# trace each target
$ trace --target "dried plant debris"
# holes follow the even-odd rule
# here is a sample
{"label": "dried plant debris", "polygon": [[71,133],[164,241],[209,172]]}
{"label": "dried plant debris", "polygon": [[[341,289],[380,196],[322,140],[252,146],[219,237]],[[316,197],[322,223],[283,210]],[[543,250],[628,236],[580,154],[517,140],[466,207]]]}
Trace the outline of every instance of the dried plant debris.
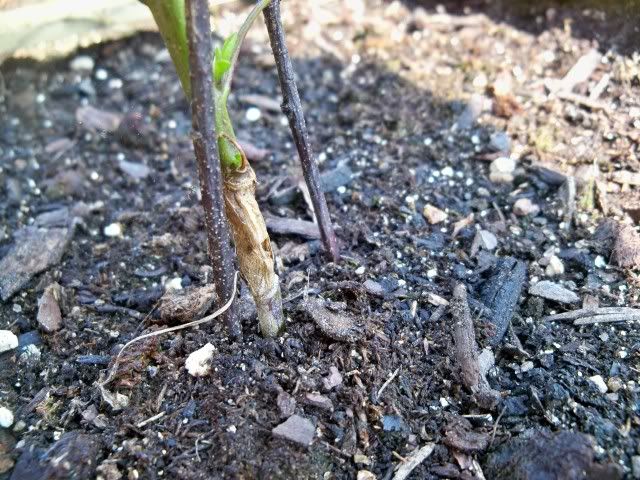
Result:
{"label": "dried plant debris", "polygon": [[306,239],[313,240],[320,238],[320,232],[316,223],[309,221],[271,216],[265,218],[267,229],[274,234],[299,236]]}
{"label": "dried plant debris", "polygon": [[355,319],[351,316],[345,313],[332,311],[326,306],[326,302],[319,298],[305,300],[301,303],[300,308],[309,315],[316,324],[325,335],[333,340],[347,342],[354,342],[362,335],[362,331],[357,324]]}
{"label": "dried plant debris", "polygon": [[633,226],[624,224],[620,226],[617,232],[616,238],[613,249],[611,259],[619,266],[625,268],[634,268],[640,266],[640,236]]}
{"label": "dried plant debris", "polygon": [[604,219],[598,226],[593,237],[593,242],[599,252],[605,255],[610,255],[612,261],[622,268],[633,268],[640,265],[640,235],[632,225],[624,224],[612,219]]}
{"label": "dried plant debris", "polygon": [[[258,201],[265,214],[306,222],[282,228],[273,247],[287,315],[287,333],[267,340],[256,331],[256,307],[248,291],[234,301],[243,326],[244,342],[230,341],[220,321],[157,337],[157,349],[134,346],[103,393],[93,385],[125,343],[161,322],[183,326],[182,319],[151,319],[166,284],[182,284],[183,294],[213,282],[190,136],[191,121],[165,46],[157,35],[138,35],[92,48],[61,61],[35,64],[16,61],[2,66],[0,114],[0,264],[20,246],[14,235],[23,228],[66,229],[73,215],[84,217],[58,262],[35,274],[0,307],[3,372],[0,405],[14,413],[13,425],[0,430],[0,472],[31,450],[39,460],[62,433],[77,429],[99,440],[93,475],[78,464],[58,477],[129,477],[204,478],[240,475],[269,478],[322,478],[328,470],[337,478],[402,478],[463,478],[517,478],[524,462],[497,463],[492,455],[506,448],[530,454],[527,475],[557,473],[563,462],[575,465],[581,437],[539,433],[542,427],[589,434],[597,455],[624,467],[626,477],[640,476],[637,417],[637,301],[640,285],[634,272],[623,271],[612,254],[620,226],[637,216],[640,70],[639,59],[576,32],[590,19],[597,28],[613,17],[570,7],[578,2],[515,2],[464,2],[472,14],[461,12],[460,2],[443,2],[450,14],[428,2],[369,0],[317,2],[282,0],[288,42],[296,64],[311,137],[345,260],[326,262],[319,249],[318,232],[299,186],[299,164],[283,114],[263,108],[259,122],[250,122],[240,96],[256,94],[277,100],[278,86],[265,28],[254,28],[237,78],[228,111],[239,136],[271,152],[258,169]],[[460,376],[449,305],[455,282],[465,283],[476,342],[477,379],[495,362],[485,378],[504,397],[496,409],[483,409]],[[573,87],[573,101],[547,95],[544,78],[560,79],[592,48],[605,57],[589,78]],[[306,291],[310,298],[322,297],[326,316],[346,317],[356,343],[342,342],[323,333],[311,314],[296,309]],[[49,335],[37,323],[38,301],[44,289],[56,281],[69,296],[68,308],[59,301],[64,327]],[[511,311],[512,292],[499,301],[501,280],[513,281],[501,258],[526,263],[525,289]],[[581,299],[565,305],[527,293],[533,278],[551,280]],[[92,131],[76,123],[74,113],[85,104],[123,117],[115,133],[109,115]],[[209,341],[216,348],[206,377],[191,377],[184,360]],[[302,444],[278,439],[270,431],[295,414],[312,421],[295,423],[287,435],[309,431]],[[570,229],[565,229],[566,200],[559,189],[572,174],[577,182],[576,209]],[[152,169],[138,189],[118,167],[122,159]],[[243,20],[245,9],[239,3],[220,7],[228,33]],[[536,215],[516,216],[512,207],[522,197],[541,208]],[[447,212],[447,219],[431,226],[422,213],[427,203]],[[517,3],[537,13],[516,24],[509,19]],[[565,270],[548,278],[543,263],[555,254]],[[453,431],[450,414],[467,417],[473,427]],[[599,212],[584,209],[592,203],[613,217],[596,231]],[[592,110],[579,99],[593,96],[609,110]],[[493,347],[493,337],[502,323],[511,323],[504,338]],[[104,237],[104,226],[121,223],[120,236]],[[464,110],[467,131],[450,129]],[[541,440],[531,445],[522,434],[531,428]],[[73,201],[86,202],[87,215],[77,213]],[[30,250],[40,258],[53,253],[40,246]],[[583,188],[594,189],[598,192],[583,203]],[[23,468],[13,478],[31,480]],[[141,111],[144,132],[132,113]],[[511,98],[522,110],[509,112]],[[591,478],[609,478],[590,469]],[[482,450],[487,433],[491,447]]]}
{"label": "dried plant debris", "polygon": [[154,317],[165,323],[185,323],[202,317],[213,304],[216,298],[215,287],[212,283],[201,287],[189,287],[181,290],[167,291],[160,299],[157,306],[154,310]]}
{"label": "dried plant debris", "polygon": [[640,320],[640,309],[627,307],[603,307],[601,308],[587,308],[551,315],[543,318],[543,321],[572,321],[574,325],[587,325],[601,323],[613,323],[631,321],[636,321]]}
{"label": "dried plant debris", "polygon": [[471,423],[466,419],[459,416],[454,416],[445,429],[443,443],[449,447],[460,452],[470,454],[482,452],[489,446],[489,442],[490,436],[487,432],[475,431],[472,427]]}

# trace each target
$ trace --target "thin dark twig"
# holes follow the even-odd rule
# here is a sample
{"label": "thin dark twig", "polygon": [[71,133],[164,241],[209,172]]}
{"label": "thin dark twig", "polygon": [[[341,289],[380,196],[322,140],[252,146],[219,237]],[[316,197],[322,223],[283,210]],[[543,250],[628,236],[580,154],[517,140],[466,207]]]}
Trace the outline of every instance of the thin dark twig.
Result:
{"label": "thin dark twig", "polygon": [[283,97],[282,110],[286,116],[298,151],[306,184],[310,194],[324,247],[334,261],[339,260],[339,251],[325,197],[320,184],[318,168],[313,155],[308,137],[307,128],[295,79],[295,74],[286,44],[280,13],[280,0],[272,0],[268,7],[264,10],[264,14],[272,48],[278,71],[279,79]]}
{"label": "thin dark twig", "polygon": [[[192,96],[192,136],[197,165],[207,233],[209,257],[212,264],[215,289],[220,304],[232,295],[234,280],[234,263],[235,253],[232,248],[228,223],[224,211],[224,203],[220,163],[217,154],[215,129],[212,69],[212,45],[208,6],[206,0],[186,0],[185,10],[189,52],[190,77]],[[231,338],[241,337],[241,329],[234,305],[223,316]]]}

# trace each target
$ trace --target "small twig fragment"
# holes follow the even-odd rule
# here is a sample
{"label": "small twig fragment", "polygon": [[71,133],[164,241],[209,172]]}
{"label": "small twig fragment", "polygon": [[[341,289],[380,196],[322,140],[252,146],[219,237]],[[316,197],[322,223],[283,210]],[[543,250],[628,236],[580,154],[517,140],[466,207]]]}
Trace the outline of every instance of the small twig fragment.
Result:
{"label": "small twig fragment", "polygon": [[140,422],[135,426],[138,428],[142,428],[150,423],[151,423],[163,417],[163,416],[167,413],[163,411],[147,419]]}
{"label": "small twig fragment", "polygon": [[399,464],[393,477],[393,480],[405,480],[415,468],[431,455],[435,447],[435,443],[429,443],[410,454],[403,463]]}
{"label": "small twig fragment", "polygon": [[382,394],[387,387],[395,378],[398,374],[399,373],[399,369],[398,367],[384,383],[378,391],[376,395],[376,399],[378,402]]}
{"label": "small twig fragment", "polygon": [[628,307],[600,307],[602,308],[590,309],[579,309],[552,315],[546,316],[542,320],[546,322],[555,321],[575,321],[593,317],[606,316],[629,316],[640,315],[640,309]]}
{"label": "small twig fragment", "polygon": [[467,293],[464,285],[458,284],[454,289],[454,296],[450,303],[450,309],[454,322],[453,329],[454,351],[455,358],[460,368],[461,378],[465,387],[470,390],[479,406],[486,409],[493,409],[499,400],[499,393],[491,389],[485,377],[478,359],[478,354],[473,323],[467,299]]}

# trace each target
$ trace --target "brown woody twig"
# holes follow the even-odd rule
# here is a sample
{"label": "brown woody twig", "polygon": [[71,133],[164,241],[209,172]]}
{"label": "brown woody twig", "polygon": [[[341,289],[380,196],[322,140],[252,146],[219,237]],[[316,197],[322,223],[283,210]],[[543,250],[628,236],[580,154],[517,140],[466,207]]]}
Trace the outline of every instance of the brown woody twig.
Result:
{"label": "brown woody twig", "polygon": [[339,251],[325,197],[320,185],[318,168],[309,142],[305,119],[295,79],[295,74],[286,44],[280,13],[280,0],[272,0],[268,7],[263,11],[270,39],[271,46],[276,63],[283,97],[282,110],[286,116],[298,151],[306,184],[310,194],[324,247],[334,261],[339,260]]}
{"label": "brown woody twig", "polygon": [[[235,254],[231,246],[229,227],[225,214],[220,163],[217,157],[217,150],[215,130],[212,67],[212,51],[211,32],[207,0],[186,0],[185,8],[187,33],[189,48],[189,61],[192,98],[192,136],[196,158],[207,234],[209,255],[214,273],[213,277],[219,303],[230,297],[233,291],[234,265]],[[231,337],[236,338],[241,335],[241,328],[235,310],[232,305],[224,314],[224,319]]]}

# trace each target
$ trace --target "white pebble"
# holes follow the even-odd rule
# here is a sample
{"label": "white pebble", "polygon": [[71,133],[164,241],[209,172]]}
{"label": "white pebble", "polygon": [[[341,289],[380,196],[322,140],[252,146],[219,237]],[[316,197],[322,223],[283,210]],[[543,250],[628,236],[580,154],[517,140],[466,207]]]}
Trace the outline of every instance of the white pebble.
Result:
{"label": "white pebble", "polygon": [[598,255],[594,261],[595,267],[601,269],[606,267],[607,263],[604,257],[600,255]]}
{"label": "white pebble", "polygon": [[516,164],[515,160],[509,157],[499,157],[492,161],[490,165],[490,180],[495,183],[510,183],[514,178],[513,173],[516,168]]}
{"label": "white pebble", "polygon": [[74,58],[70,63],[70,68],[75,71],[89,71],[93,70],[94,66],[94,60],[89,56],[81,55]]}
{"label": "white pebble", "polygon": [[108,78],[108,74],[107,71],[101,68],[100,68],[96,70],[95,75],[96,79],[103,81],[107,79]]}
{"label": "white pebble", "polygon": [[549,258],[545,272],[547,276],[553,276],[562,275],[565,271],[563,263],[557,256],[553,255]]}
{"label": "white pebble", "polygon": [[182,279],[179,277],[174,277],[166,282],[165,284],[165,288],[167,291],[171,291],[182,290],[183,286],[182,285]]}
{"label": "white pebble", "polygon": [[4,428],[8,428],[13,424],[14,418],[12,411],[11,411],[5,407],[0,407],[0,427]]}
{"label": "white pebble", "polygon": [[365,267],[363,266],[359,266],[355,271],[355,272],[357,275],[361,275],[365,273]]}
{"label": "white pebble", "polygon": [[207,343],[206,345],[190,354],[185,362],[185,366],[189,374],[197,377],[207,375],[211,369],[210,360],[212,359],[215,348],[211,343]]}
{"label": "white pebble", "polygon": [[18,339],[14,333],[8,330],[0,330],[0,353],[12,350],[18,347]]}
{"label": "white pebble", "polygon": [[444,177],[453,177],[454,173],[452,167],[448,166],[444,168],[443,168],[441,172]]}
{"label": "white pebble", "polygon": [[598,389],[602,394],[606,393],[608,390],[608,388],[602,376],[598,375],[594,375],[596,376],[589,377],[589,379]]}
{"label": "white pebble", "polygon": [[256,107],[250,107],[246,112],[245,116],[246,120],[250,122],[254,122],[260,119],[262,115],[261,110]]}
{"label": "white pebble", "polygon": [[111,224],[106,226],[103,231],[104,235],[108,237],[118,237],[122,236],[123,232],[122,225],[119,223],[113,223]]}
{"label": "white pebble", "polygon": [[117,78],[114,78],[109,80],[108,85],[109,88],[112,89],[116,90],[122,88],[123,84],[123,82],[121,79]]}

